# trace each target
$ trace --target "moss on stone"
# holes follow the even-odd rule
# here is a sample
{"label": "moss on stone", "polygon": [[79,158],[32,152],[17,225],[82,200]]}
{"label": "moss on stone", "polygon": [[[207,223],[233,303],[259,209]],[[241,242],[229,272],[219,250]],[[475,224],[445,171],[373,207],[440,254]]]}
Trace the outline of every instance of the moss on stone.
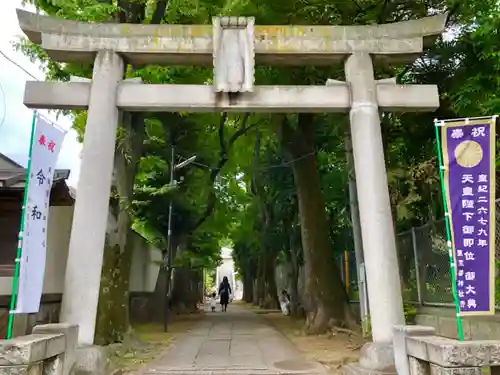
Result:
{"label": "moss on stone", "polygon": [[105,345],[118,342],[122,342],[129,329],[129,279],[131,259],[132,247],[131,241],[127,241],[127,245],[122,250],[119,245],[111,246],[107,234],[106,239],[103,261],[97,317],[95,339],[96,344]]}

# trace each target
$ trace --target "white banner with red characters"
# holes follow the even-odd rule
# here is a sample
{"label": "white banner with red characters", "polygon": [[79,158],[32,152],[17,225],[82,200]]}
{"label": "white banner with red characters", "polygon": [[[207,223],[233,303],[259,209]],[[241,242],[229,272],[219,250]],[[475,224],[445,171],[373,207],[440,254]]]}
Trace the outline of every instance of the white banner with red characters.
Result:
{"label": "white banner with red characters", "polygon": [[60,129],[38,116],[30,152],[29,173],[29,179],[26,192],[27,196],[24,214],[24,225],[21,244],[22,248],[16,308],[14,313],[35,313],[39,311],[40,301],[42,295],[45,269],[47,245],[47,233],[50,197],[53,176],[60,149],[66,132]]}

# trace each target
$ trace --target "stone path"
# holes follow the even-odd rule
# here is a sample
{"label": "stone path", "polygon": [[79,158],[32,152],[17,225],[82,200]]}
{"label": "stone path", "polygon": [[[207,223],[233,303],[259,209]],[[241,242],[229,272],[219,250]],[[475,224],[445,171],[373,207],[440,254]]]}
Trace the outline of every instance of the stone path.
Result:
{"label": "stone path", "polygon": [[249,375],[302,374],[321,375],[326,373],[326,369],[318,363],[307,361],[282,334],[269,325],[263,318],[241,306],[231,304],[225,313],[218,311],[214,313],[208,312],[203,320],[197,323],[186,333],[178,336],[167,353],[150,364],[140,373],[150,375],[195,375],[200,374],[223,375]]}

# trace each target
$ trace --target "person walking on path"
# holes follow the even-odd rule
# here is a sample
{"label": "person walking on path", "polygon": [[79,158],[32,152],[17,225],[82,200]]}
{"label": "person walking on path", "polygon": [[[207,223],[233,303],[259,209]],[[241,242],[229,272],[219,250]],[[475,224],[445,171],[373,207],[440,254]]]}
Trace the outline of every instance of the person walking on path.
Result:
{"label": "person walking on path", "polygon": [[219,291],[220,301],[222,307],[222,311],[227,311],[227,307],[229,302],[229,297],[232,291],[230,285],[226,276],[224,276],[222,281],[219,287]]}
{"label": "person walking on path", "polygon": [[213,292],[211,297],[210,299],[210,303],[211,311],[214,312],[215,312],[216,306],[216,294],[217,293]]}

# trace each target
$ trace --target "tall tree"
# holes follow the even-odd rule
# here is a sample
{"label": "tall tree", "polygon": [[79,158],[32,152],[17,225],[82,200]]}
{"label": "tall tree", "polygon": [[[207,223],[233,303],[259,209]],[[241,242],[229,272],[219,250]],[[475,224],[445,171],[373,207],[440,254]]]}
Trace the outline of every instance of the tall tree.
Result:
{"label": "tall tree", "polygon": [[[103,343],[121,340],[128,327],[128,262],[127,237],[132,219],[135,227],[147,231],[159,246],[165,246],[168,219],[166,214],[169,201],[174,200],[174,248],[181,249],[176,260],[178,269],[194,268],[192,260],[209,258],[211,264],[216,263],[216,244],[229,230],[234,233],[236,259],[247,280],[264,277],[272,294],[271,270],[280,255],[293,257],[294,266],[298,267],[302,255],[306,272],[306,294],[304,299],[310,332],[323,331],[332,319],[340,323],[349,322],[351,318],[342,282],[334,261],[334,254],[347,246],[345,230],[348,226],[342,141],[347,119],[337,116],[266,116],[246,115],[237,117],[218,114],[154,114],[124,117],[118,133],[116,171],[120,175],[111,203],[111,212],[117,224],[109,228],[101,294],[98,331]],[[303,1],[253,2],[193,1],[184,2],[121,0],[30,0],[47,14],[69,19],[102,22],[209,24],[213,14],[256,16],[259,24],[305,24],[338,25],[383,23],[417,18],[439,11],[450,11],[450,24],[456,28],[457,39],[452,42],[441,42],[414,65],[405,67],[376,66],[379,77],[397,76],[401,82],[437,83],[441,88],[443,105],[439,112],[427,115],[403,114],[382,114],[382,126],[396,228],[404,228],[437,216],[440,210],[431,128],[421,124],[431,123],[433,117],[451,117],[458,114],[484,114],[497,111],[496,86],[491,80],[497,70],[495,20],[488,15],[498,13],[498,5],[493,0],[464,2],[449,0],[417,0],[397,2],[375,0],[355,1]],[[256,82],[269,84],[323,84],[327,78],[343,79],[342,66],[333,66],[326,69],[268,68],[259,67],[256,71]],[[213,73],[207,68],[149,66],[141,69],[127,68],[126,77],[138,76],[148,83],[199,83],[208,81]],[[55,63],[38,47],[24,42],[19,45],[26,54],[45,64],[48,80],[68,80],[70,75],[91,76],[91,66]],[[180,159],[197,153],[197,163],[176,174],[185,181],[173,187],[169,184],[170,148],[174,144]],[[274,159],[286,164],[287,178],[251,167],[255,136],[253,126],[261,123],[262,148],[258,155],[259,168],[270,167]],[[75,113],[75,126],[83,137],[85,113]],[[276,135],[268,130],[276,127],[281,141],[281,149],[276,143]],[[143,125],[146,129],[144,150],[141,138]],[[285,186],[292,191],[288,194],[278,195]],[[278,197],[285,199],[282,207],[276,204]],[[135,179],[134,204],[130,204]],[[139,177],[134,177],[138,159]],[[237,224],[226,218],[234,215]],[[255,216],[250,220],[245,210]]]}

